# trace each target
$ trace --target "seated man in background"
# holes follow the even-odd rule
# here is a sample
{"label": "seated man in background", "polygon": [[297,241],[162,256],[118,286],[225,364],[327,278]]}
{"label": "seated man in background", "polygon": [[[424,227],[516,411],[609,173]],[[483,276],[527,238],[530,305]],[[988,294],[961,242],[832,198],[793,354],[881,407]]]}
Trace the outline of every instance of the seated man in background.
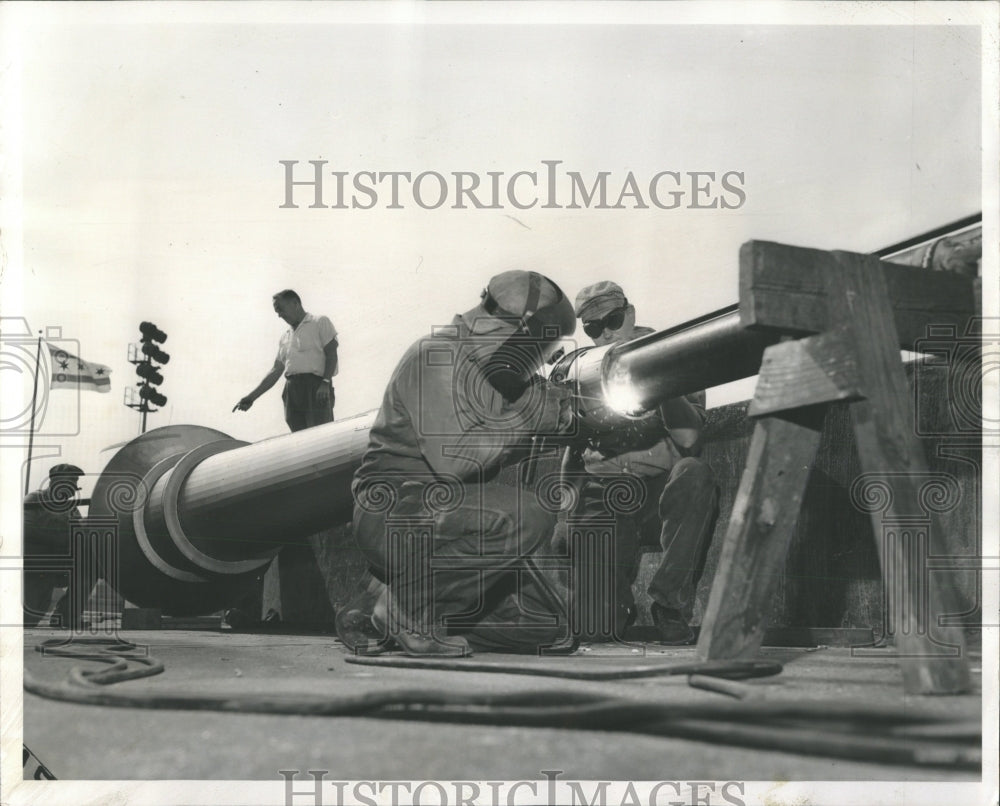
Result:
{"label": "seated man in background", "polygon": [[[699,458],[701,430],[705,417],[705,395],[704,391],[665,401],[627,435],[614,434],[581,447],[568,447],[563,462],[564,474],[586,472],[571,518],[579,525],[595,518],[615,520],[615,635],[620,638],[635,618],[635,603],[631,587],[638,575],[641,546],[659,546],[664,552],[647,590],[652,599],[650,615],[664,644],[684,644],[693,641],[691,622],[697,583],[701,576],[718,512],[718,492],[712,469]],[[655,331],[635,324],[635,307],[629,303],[619,284],[604,280],[580,290],[574,310],[583,323],[584,331],[599,346],[623,343]],[[634,512],[611,511],[606,486],[623,475],[639,479],[644,494],[642,506]]]}
{"label": "seated man in background", "polygon": [[473,648],[497,651],[535,651],[569,638],[564,604],[526,559],[552,534],[557,515],[542,507],[531,492],[497,480],[502,465],[534,435],[562,433],[572,425],[567,392],[552,387],[536,373],[560,337],[571,335],[576,325],[571,305],[554,282],[536,272],[508,271],[492,278],[476,306],[412,345],[395,368],[370,435],[368,448],[354,479],[354,537],[367,559],[372,575],[366,595],[337,613],[338,636],[359,654],[399,647],[410,655],[468,655]]}

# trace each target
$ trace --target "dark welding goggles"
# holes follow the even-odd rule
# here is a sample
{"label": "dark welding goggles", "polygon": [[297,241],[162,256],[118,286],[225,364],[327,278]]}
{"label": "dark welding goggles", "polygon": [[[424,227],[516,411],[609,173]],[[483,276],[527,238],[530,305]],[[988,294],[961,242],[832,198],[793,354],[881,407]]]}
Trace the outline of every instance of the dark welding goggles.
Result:
{"label": "dark welding goggles", "polygon": [[605,316],[599,319],[588,321],[583,323],[583,328],[586,335],[592,338],[597,338],[603,333],[605,329],[614,330],[621,328],[624,322],[628,304],[626,300],[625,306],[610,312]]}

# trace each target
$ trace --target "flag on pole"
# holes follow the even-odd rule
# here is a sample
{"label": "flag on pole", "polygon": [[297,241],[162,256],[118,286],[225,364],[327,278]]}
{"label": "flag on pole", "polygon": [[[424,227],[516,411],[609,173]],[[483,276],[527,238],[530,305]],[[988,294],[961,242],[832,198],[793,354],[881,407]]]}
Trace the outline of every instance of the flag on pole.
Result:
{"label": "flag on pole", "polygon": [[46,342],[51,360],[50,389],[67,388],[81,390],[89,390],[105,393],[110,392],[110,368],[104,365],[86,361],[77,357],[58,347]]}

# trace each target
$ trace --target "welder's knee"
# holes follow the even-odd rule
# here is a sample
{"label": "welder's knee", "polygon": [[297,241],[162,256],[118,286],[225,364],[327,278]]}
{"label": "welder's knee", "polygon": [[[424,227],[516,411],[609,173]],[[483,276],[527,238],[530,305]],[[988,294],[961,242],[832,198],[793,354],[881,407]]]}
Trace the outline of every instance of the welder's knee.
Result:
{"label": "welder's knee", "polygon": [[555,530],[557,519],[556,514],[548,511],[536,502],[532,496],[525,495],[521,500],[517,517],[517,527],[520,547],[523,552],[533,551],[542,544],[548,544]]}
{"label": "welder's knee", "polygon": [[702,459],[695,457],[684,457],[677,462],[672,471],[672,477],[691,479],[688,483],[700,485],[715,485],[715,475],[710,465]]}

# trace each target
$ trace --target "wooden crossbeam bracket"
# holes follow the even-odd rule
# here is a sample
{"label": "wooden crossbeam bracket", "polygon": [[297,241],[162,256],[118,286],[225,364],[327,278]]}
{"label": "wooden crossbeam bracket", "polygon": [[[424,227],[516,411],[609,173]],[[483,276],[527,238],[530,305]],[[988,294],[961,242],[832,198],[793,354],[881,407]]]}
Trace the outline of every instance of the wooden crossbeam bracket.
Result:
{"label": "wooden crossbeam bracket", "polygon": [[895,328],[899,348],[911,348],[915,340],[925,336],[929,325],[956,325],[962,333],[968,317],[976,313],[975,280],[958,274],[935,271],[881,261],[876,257],[847,252],[833,252],[762,241],[748,241],[740,249],[740,316],[743,326],[753,328],[775,328],[798,333],[819,333],[835,327],[841,322],[831,315],[826,277],[837,273],[838,254],[881,266],[890,311],[889,320]]}

